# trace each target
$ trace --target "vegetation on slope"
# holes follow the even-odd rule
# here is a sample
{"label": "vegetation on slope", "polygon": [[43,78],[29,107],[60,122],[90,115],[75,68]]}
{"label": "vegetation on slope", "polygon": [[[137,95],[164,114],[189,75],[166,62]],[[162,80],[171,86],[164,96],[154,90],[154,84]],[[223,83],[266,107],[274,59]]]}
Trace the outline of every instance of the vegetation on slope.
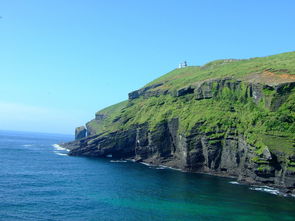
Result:
{"label": "vegetation on slope", "polygon": [[93,129],[97,134],[100,133],[109,132],[117,129],[115,123],[114,125],[114,121],[116,121],[116,118],[122,114],[122,109],[127,106],[128,100],[112,105],[101,110],[96,113],[96,117],[100,115],[102,119],[101,120],[97,120],[95,119],[87,123],[87,127],[89,127]]}
{"label": "vegetation on slope", "polygon": [[[175,118],[179,118],[180,126],[180,132],[186,135],[194,128],[197,123],[201,125],[199,130],[213,137],[227,136],[228,133],[243,134],[249,143],[257,147],[257,152],[262,151],[265,146],[267,146],[274,151],[278,150],[289,155],[295,155],[294,141],[295,137],[295,93],[294,89],[283,105],[277,111],[272,111],[265,107],[266,100],[262,100],[260,104],[255,104],[252,99],[246,96],[247,92],[245,87],[234,92],[225,87],[216,98],[209,99],[197,100],[190,94],[180,97],[175,97],[170,94],[157,96],[146,97],[140,97],[136,99],[122,102],[97,112],[97,115],[101,114],[107,117],[99,121],[94,120],[88,123],[91,127],[95,129],[96,133],[109,132],[122,129],[127,129],[132,125],[149,123],[151,130],[161,121]],[[292,81],[295,74],[295,52],[291,52],[272,56],[242,60],[220,60],[209,63],[201,67],[189,67],[175,70],[155,80],[146,86],[158,83],[165,83],[156,89],[173,91],[192,83],[202,80],[214,78],[233,76],[240,79],[267,81],[274,83],[282,79]],[[272,96],[273,91],[264,90],[265,95]],[[252,75],[256,79],[251,79]]]}
{"label": "vegetation on slope", "polygon": [[263,74],[263,72],[268,70],[272,73],[278,75],[282,74],[289,75],[295,75],[295,52],[288,52],[290,53],[285,53],[266,57],[254,58],[242,60],[238,60],[230,59],[213,61],[201,67],[197,66],[191,66],[186,68],[180,69],[176,69],[149,83],[146,86],[158,83],[165,83],[162,87],[164,89],[168,89],[172,91],[178,89],[187,85],[191,83],[212,78],[229,77],[243,78],[250,75],[258,73],[259,74]]}

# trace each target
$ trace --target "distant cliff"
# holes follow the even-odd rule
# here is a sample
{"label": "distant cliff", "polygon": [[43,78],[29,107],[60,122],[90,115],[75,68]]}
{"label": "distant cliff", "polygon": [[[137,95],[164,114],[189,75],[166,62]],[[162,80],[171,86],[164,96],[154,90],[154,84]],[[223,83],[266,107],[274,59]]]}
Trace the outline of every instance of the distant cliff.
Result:
{"label": "distant cliff", "polygon": [[211,62],[203,66],[191,66],[174,70],[150,83],[139,90],[129,93],[129,99],[97,112],[95,118],[86,124],[86,128],[80,127],[76,129],[76,141],[71,142],[64,145],[71,150],[69,155],[75,155],[101,157],[111,155],[116,158],[132,159],[149,163],[165,165],[193,172],[202,172],[226,176],[233,176],[241,180],[252,183],[262,183],[283,188],[288,192],[295,192],[295,61],[295,52],[291,52],[272,56],[242,60],[220,60]]}

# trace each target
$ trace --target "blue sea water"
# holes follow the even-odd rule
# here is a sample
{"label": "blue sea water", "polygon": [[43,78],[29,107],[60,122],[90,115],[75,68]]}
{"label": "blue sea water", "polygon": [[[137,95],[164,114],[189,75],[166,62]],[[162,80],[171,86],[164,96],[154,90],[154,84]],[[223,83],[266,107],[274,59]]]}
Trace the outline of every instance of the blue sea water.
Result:
{"label": "blue sea water", "polygon": [[[295,220],[295,198],[276,195],[256,190],[246,185],[235,185],[232,179],[196,174],[185,173],[159,167],[149,167],[141,164],[130,162],[67,156],[66,151],[53,144],[55,144],[73,139],[74,137],[63,135],[5,131],[0,131],[0,220],[109,220],[150,220],[154,221],[161,220],[175,220],[179,221],[194,220],[224,220],[228,221],[235,220]],[[271,193],[276,193],[273,189]]]}

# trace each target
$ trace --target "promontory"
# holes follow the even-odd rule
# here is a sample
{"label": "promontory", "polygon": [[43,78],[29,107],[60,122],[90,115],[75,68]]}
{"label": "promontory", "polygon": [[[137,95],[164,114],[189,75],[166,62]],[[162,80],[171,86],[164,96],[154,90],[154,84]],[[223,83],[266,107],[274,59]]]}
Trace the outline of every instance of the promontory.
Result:
{"label": "promontory", "polygon": [[129,93],[129,99],[96,112],[94,119],[82,126],[76,129],[76,140],[63,145],[70,150],[69,155],[77,156],[105,157],[109,156],[120,159],[127,159],[157,165],[163,165],[191,172],[199,172],[234,177],[241,181],[266,185],[282,188],[289,193],[295,193],[295,51],[271,56],[239,60],[233,59],[216,60],[201,66],[187,66],[176,69],[149,83],[138,90]]}

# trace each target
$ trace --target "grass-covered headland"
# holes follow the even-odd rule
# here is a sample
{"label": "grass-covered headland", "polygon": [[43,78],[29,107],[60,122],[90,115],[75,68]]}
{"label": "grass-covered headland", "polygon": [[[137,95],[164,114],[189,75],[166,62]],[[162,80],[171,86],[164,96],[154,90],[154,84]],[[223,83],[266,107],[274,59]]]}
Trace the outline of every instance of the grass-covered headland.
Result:
{"label": "grass-covered headland", "polygon": [[295,51],[271,56],[239,60],[231,59],[213,61],[202,66],[191,66],[174,70],[149,83],[139,90],[129,93],[129,99],[101,110],[97,112],[94,119],[86,124],[88,137],[76,142],[72,155],[106,156],[109,152],[121,157],[129,157],[152,163],[169,165],[194,171],[214,172],[244,177],[248,182],[250,177],[252,181],[267,183],[294,189],[295,185]]}
{"label": "grass-covered headland", "polygon": [[[169,90],[169,93],[156,96],[145,97],[141,95],[139,98],[119,103],[106,108],[97,112],[97,115],[102,115],[107,116],[102,120],[92,120],[88,125],[94,129],[96,133],[109,132],[122,129],[126,129],[132,125],[136,124],[140,124],[148,122],[152,127],[164,120],[175,118],[179,118],[181,132],[187,134],[198,122],[202,122],[201,130],[205,132],[215,132],[210,136],[218,136],[225,135],[229,131],[237,133],[244,134],[248,142],[259,148],[267,145],[270,149],[283,151],[289,154],[295,154],[294,137],[295,139],[295,88],[291,88],[287,95],[285,102],[275,111],[271,110],[266,104],[271,97],[275,97],[276,93],[273,89],[263,88],[264,97],[257,103],[249,96],[246,85],[250,82],[256,82],[263,85],[276,85],[287,82],[295,82],[295,52],[291,52],[272,56],[242,60],[219,60],[211,62],[203,66],[191,66],[184,68],[176,69],[146,85],[147,86],[162,83],[162,85],[150,90],[165,91]],[[175,96],[178,89],[205,80],[225,77],[230,77],[246,82],[242,85],[240,90],[231,90],[227,87],[223,88],[217,96],[211,99],[205,99],[195,100],[193,92],[184,96]]]}

